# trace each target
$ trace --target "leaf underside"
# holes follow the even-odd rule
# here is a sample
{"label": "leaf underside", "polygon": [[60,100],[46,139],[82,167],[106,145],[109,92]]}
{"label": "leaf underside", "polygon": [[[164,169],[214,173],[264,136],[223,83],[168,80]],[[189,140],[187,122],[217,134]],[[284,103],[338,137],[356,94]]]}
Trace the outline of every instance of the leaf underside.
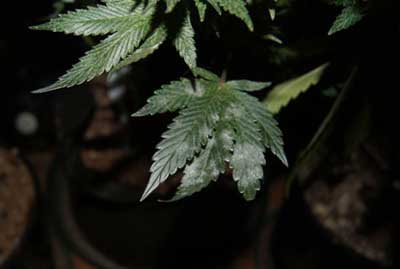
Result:
{"label": "leaf underside", "polygon": [[339,3],[336,4],[341,5],[345,6],[344,7],[340,14],[337,16],[335,20],[328,33],[328,35],[331,35],[338,32],[346,29],[354,25],[360,21],[364,16],[364,14],[361,8],[356,4],[350,1],[343,1]]}
{"label": "leaf underside", "polygon": [[282,108],[288,105],[289,101],[296,99],[300,94],[305,92],[309,89],[314,85],[318,84],[325,70],[329,65],[329,63],[326,63],[298,77],[289,80],[275,86],[269,93],[266,98],[264,102],[267,108],[270,112],[275,114],[279,113]]}

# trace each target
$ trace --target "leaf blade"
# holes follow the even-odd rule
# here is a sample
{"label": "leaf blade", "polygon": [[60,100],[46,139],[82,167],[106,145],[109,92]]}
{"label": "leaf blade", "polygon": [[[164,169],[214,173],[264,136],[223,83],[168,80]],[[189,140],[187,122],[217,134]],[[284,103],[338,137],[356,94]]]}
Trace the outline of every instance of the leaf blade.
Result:
{"label": "leaf blade", "polygon": [[167,37],[167,30],[165,26],[161,25],[153,32],[139,48],[129,55],[119,63],[119,64],[114,67],[112,71],[114,72],[126,66],[139,61],[147,57],[156,51],[165,41]]}
{"label": "leaf blade", "polygon": [[181,27],[181,28],[174,41],[174,45],[180,55],[184,60],[187,65],[192,69],[196,67],[197,54],[196,53],[196,47],[194,37],[195,33],[191,23],[190,17],[190,13],[188,11]]}
{"label": "leaf blade", "polygon": [[225,162],[229,161],[232,155],[231,151],[233,146],[233,135],[231,130],[227,129],[223,124],[219,123],[213,136],[208,142],[204,150],[200,152],[199,156],[195,157],[192,163],[185,168],[184,172],[184,176],[180,185],[175,195],[170,201],[176,201],[200,191],[212,182],[217,180],[219,175],[225,171]]}
{"label": "leaf blade", "polygon": [[224,10],[228,12],[242,20],[247,26],[250,31],[254,31],[254,26],[251,18],[249,14],[248,10],[246,6],[246,2],[243,0],[215,0]]}
{"label": "leaf blade", "polygon": [[209,81],[218,82],[220,79],[217,75],[205,69],[200,67],[197,67],[192,70],[194,74],[194,75]]}
{"label": "leaf blade", "polygon": [[274,114],[276,114],[292,100],[298,97],[301,93],[305,92],[312,86],[317,84],[320,80],[325,70],[329,66],[329,62],[322,65],[298,77],[289,80],[275,86],[269,93],[264,101],[265,104],[268,110]]}
{"label": "leaf blade", "polygon": [[141,17],[141,20],[137,20],[134,25],[130,25],[130,26],[109,36],[87,52],[85,56],[81,57],[78,63],[76,64],[55,82],[51,85],[33,92],[34,93],[43,93],[63,88],[67,88],[84,83],[105,72],[109,71],[116,66],[136,48],[147,34],[150,29],[151,17],[154,10],[150,10]]}
{"label": "leaf blade", "polygon": [[166,13],[170,13],[181,0],[164,0],[167,6]]}
{"label": "leaf blade", "polygon": [[194,0],[195,4],[196,5],[200,20],[202,22],[204,21],[207,8],[207,4],[203,2],[205,1],[203,0]]}
{"label": "leaf blade", "polygon": [[150,98],[145,106],[131,116],[138,117],[157,114],[157,113],[172,112],[186,107],[198,96],[196,96],[191,83],[188,79],[182,79],[179,81],[172,81],[170,84],[164,85],[159,90],[155,91],[154,95]]}
{"label": "leaf blade", "polygon": [[229,87],[236,90],[243,91],[252,92],[261,90],[266,88],[270,86],[271,84],[271,82],[260,82],[245,80],[232,80],[225,83],[227,87]]}
{"label": "leaf blade", "polygon": [[262,144],[262,139],[259,128],[254,120],[248,117],[245,107],[236,105],[229,107],[226,112],[226,116],[235,131],[234,139],[235,143],[233,148],[233,152],[230,164],[230,166],[233,170],[233,178],[237,183],[239,191],[247,201],[253,200],[255,197],[258,190],[260,190],[260,181],[263,177],[263,170],[262,166],[266,163],[264,155],[264,148]]}
{"label": "leaf blade", "polygon": [[258,125],[262,136],[262,140],[265,147],[269,148],[274,155],[280,159],[282,163],[286,166],[288,166],[288,161],[283,147],[284,145],[282,132],[279,128],[278,123],[273,117],[272,113],[271,113],[255,98],[251,96],[240,93],[242,95],[240,99],[243,105],[248,112],[248,116],[254,120]]}
{"label": "leaf blade", "polygon": [[63,14],[62,14],[46,23],[31,27],[31,29],[38,30],[46,30],[56,32],[63,32],[67,34],[81,35],[85,36],[94,35],[102,35],[116,32],[120,29],[132,24],[134,19],[143,12],[144,6],[140,5],[132,12],[131,10],[136,2],[125,0],[123,1],[110,1],[104,5],[97,5],[95,8],[90,6],[86,9],[81,9]]}
{"label": "leaf blade", "polygon": [[328,35],[333,35],[333,34],[346,29],[354,25],[360,21],[364,16],[363,12],[362,11],[358,6],[354,5],[350,6],[346,6],[342,11],[336,18],[328,33]]}
{"label": "leaf blade", "polygon": [[168,129],[162,136],[163,140],[157,145],[157,151],[153,157],[153,164],[150,169],[151,173],[150,179],[142,196],[141,202],[149,195],[163,182],[171,175],[177,172],[177,170],[185,166],[186,162],[194,157],[195,153],[199,152],[202,146],[207,143],[207,139],[212,133],[212,131],[218,121],[221,107],[217,100],[211,96],[203,96],[194,100],[189,107],[182,110],[179,115],[175,118],[173,123],[169,125]]}

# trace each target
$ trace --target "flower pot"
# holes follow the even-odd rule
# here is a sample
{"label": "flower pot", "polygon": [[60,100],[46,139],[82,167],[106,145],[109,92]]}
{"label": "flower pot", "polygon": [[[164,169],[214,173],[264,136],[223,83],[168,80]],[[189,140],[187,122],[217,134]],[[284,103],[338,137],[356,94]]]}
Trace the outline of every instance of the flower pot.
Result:
{"label": "flower pot", "polygon": [[0,267],[4,266],[13,265],[18,260],[16,257],[24,247],[34,222],[38,204],[37,197],[38,193],[35,176],[26,161],[20,155],[16,149],[10,150],[4,148],[0,148],[0,240]]}

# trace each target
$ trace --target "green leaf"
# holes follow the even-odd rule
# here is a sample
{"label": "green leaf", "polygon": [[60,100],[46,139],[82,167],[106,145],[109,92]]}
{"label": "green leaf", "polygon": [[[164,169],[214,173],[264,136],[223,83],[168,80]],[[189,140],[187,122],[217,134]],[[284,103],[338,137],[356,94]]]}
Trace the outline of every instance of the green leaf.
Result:
{"label": "green leaf", "polygon": [[246,2],[243,0],[215,0],[224,10],[241,19],[246,24],[250,31],[253,31],[254,29],[253,23],[248,11],[246,7]]}
{"label": "green leaf", "polygon": [[225,171],[225,163],[230,160],[232,153],[231,153],[233,145],[233,134],[223,123],[219,123],[214,134],[209,140],[205,148],[194,159],[190,165],[186,166],[181,184],[178,189],[174,197],[171,201],[176,201],[200,191],[212,182],[217,180],[219,175]]}
{"label": "green leaf", "polygon": [[184,108],[190,104],[196,98],[196,94],[192,86],[191,82],[187,79],[182,79],[179,81],[174,81],[167,85],[163,85],[159,90],[155,91],[154,95],[149,99],[147,104],[140,110],[132,115],[136,117],[149,115],[153,115],[158,113],[171,112]]}
{"label": "green leaf", "polygon": [[292,79],[275,86],[270,92],[267,96],[266,100],[264,101],[268,110],[273,113],[276,114],[292,100],[298,97],[301,93],[305,92],[312,86],[317,84],[320,80],[325,70],[329,64],[326,63],[313,70],[301,76]]}
{"label": "green leaf", "polygon": [[221,80],[220,79],[218,76],[211,72],[205,69],[200,67],[197,67],[192,70],[195,75],[206,80],[211,81],[217,82]]}
{"label": "green leaf", "polygon": [[270,17],[271,21],[274,21],[276,16],[276,10],[273,8],[269,8],[268,10]]}
{"label": "green leaf", "polygon": [[226,84],[226,86],[236,90],[248,91],[249,92],[258,91],[270,86],[272,84],[269,82],[257,82],[246,80],[234,80],[232,81],[228,81]]}
{"label": "green leaf", "polygon": [[265,147],[269,148],[273,154],[277,156],[282,162],[286,166],[288,166],[288,162],[285,154],[283,148],[284,142],[283,144],[282,132],[278,127],[278,123],[273,117],[272,113],[265,109],[262,103],[261,103],[255,98],[244,93],[236,93],[237,95],[241,95],[239,99],[242,104],[246,109],[250,118],[257,123],[261,132],[262,137],[262,141]]}
{"label": "green leaf", "polygon": [[166,3],[167,7],[166,12],[168,13],[172,11],[175,7],[181,0],[164,0]]}
{"label": "green leaf", "polygon": [[207,8],[207,3],[206,5],[205,0],[194,0],[196,6],[199,14],[200,20],[202,22],[204,21],[205,17],[206,10]]}
{"label": "green leaf", "polygon": [[32,29],[39,30],[46,30],[56,32],[63,32],[67,34],[84,35],[84,36],[93,35],[102,35],[118,31],[122,28],[126,28],[137,23],[136,22],[141,19],[140,13],[143,13],[144,5],[139,5],[132,13],[132,8],[136,5],[134,1],[125,0],[123,1],[111,1],[106,4],[108,5],[99,5],[96,7],[89,7],[85,10],[81,9],[65,14],[60,15],[41,25],[31,27]]}
{"label": "green leaf", "polygon": [[154,154],[153,159],[154,162],[150,169],[152,173],[148,184],[142,196],[141,200],[143,200],[171,175],[175,173],[186,164],[186,162],[193,158],[195,154],[200,151],[201,147],[207,143],[207,140],[211,134],[218,120],[219,111],[222,107],[218,102],[218,98],[213,98],[213,92],[207,92],[203,98],[196,98],[190,104],[190,106],[182,110],[171,125],[169,125],[168,129],[162,136],[163,139],[157,146],[158,151]]}
{"label": "green leaf", "polygon": [[174,41],[174,44],[177,50],[188,66],[192,69],[196,66],[196,60],[197,56],[196,53],[196,49],[194,37],[195,33],[190,20],[190,14],[188,11],[182,26]]}
{"label": "green leaf", "polygon": [[348,28],[354,25],[362,19],[364,15],[361,9],[357,6],[348,6],[343,9],[341,13],[337,17],[335,21],[330,29],[327,35],[331,35],[337,32]]}
{"label": "green leaf", "polygon": [[120,63],[120,61],[129,55],[138,47],[140,43],[147,35],[150,29],[152,16],[154,12],[154,6],[150,6],[144,10],[142,14],[136,15],[134,20],[118,31],[112,34],[98,44],[84,56],[80,58],[80,62],[74,65],[66,74],[59,78],[57,82],[47,87],[35,91],[35,93],[39,93],[46,92],[62,88],[66,88],[81,84],[88,81],[101,74],[109,71]]}
{"label": "green leaf", "polygon": [[268,35],[264,35],[263,37],[265,40],[269,40],[281,45],[282,43],[283,45],[283,41],[280,38],[273,34],[266,34]]}
{"label": "green leaf", "polygon": [[251,200],[255,198],[256,193],[260,188],[260,181],[263,176],[263,166],[266,162],[264,156],[264,148],[261,141],[262,139],[259,127],[256,122],[249,117],[245,108],[241,106],[233,105],[227,109],[226,115],[235,131],[234,139],[235,143],[232,157],[230,165],[233,170],[233,179],[237,182],[239,190],[243,195],[246,200]]}
{"label": "green leaf", "polygon": [[[62,88],[67,88],[82,84],[106,72],[115,71],[125,66],[138,61],[152,54],[166,40],[168,33],[165,26],[169,21],[162,21],[158,22],[160,26],[154,29],[154,23],[157,18],[153,18],[156,8],[161,1],[155,0],[138,1],[134,0],[102,0],[103,5],[90,6],[86,9],[81,9],[61,15],[42,25],[31,27],[34,29],[68,33],[85,36],[92,35],[109,35],[89,51],[69,70],[54,83],[44,88],[34,91],[34,93],[41,93],[56,90]],[[174,38],[173,42],[178,52],[188,66],[192,69],[196,67],[197,55],[194,36],[195,32],[192,26],[189,10],[186,6],[186,15],[180,28]],[[214,7],[219,14],[220,6],[230,13],[242,19],[252,31],[253,25],[244,0],[194,0],[202,21],[204,19],[207,3]],[[180,0],[165,0],[168,12],[173,10]],[[172,17],[164,16],[167,20]]]}
{"label": "green leaf", "polygon": [[221,10],[217,2],[219,0],[207,0],[208,3],[213,7],[216,12],[220,15],[222,14]]}
{"label": "green leaf", "polygon": [[231,166],[233,170],[233,176],[234,180],[238,182],[238,186],[239,192],[243,194],[244,198],[248,201],[253,200],[260,189],[260,180],[263,176],[263,165],[265,165],[265,160],[263,152],[261,147],[251,144],[244,142],[237,142],[235,145],[234,152],[231,163]]}
{"label": "green leaf", "polygon": [[113,72],[118,70],[126,66],[145,58],[156,51],[165,41],[167,37],[167,30],[165,26],[166,25],[161,25],[153,32],[149,38],[147,38],[145,42],[137,49],[113,68]]}
{"label": "green leaf", "polygon": [[[238,188],[246,200],[252,200],[260,186],[260,181],[263,177],[263,166],[265,162],[264,151],[267,147],[287,165],[287,161],[283,149],[282,134],[272,116],[258,100],[244,92],[230,86],[228,84],[237,85],[233,82],[221,83],[217,76],[204,69],[194,69],[203,71],[210,80],[199,79],[195,80],[196,90],[189,87],[190,82],[184,79],[162,87],[149,101],[147,105],[134,116],[139,116],[180,109],[180,113],[162,136],[163,140],[156,146],[158,150],[153,157],[154,162],[151,168],[151,177],[142,197],[144,199],[171,175],[184,167],[184,177],[173,200],[177,200],[199,191],[208,185],[212,181],[217,179],[219,174],[223,173],[225,169],[225,163],[229,163],[233,170],[233,177],[238,183]],[[246,90],[243,86],[262,87],[255,82],[247,81],[238,88]]]}

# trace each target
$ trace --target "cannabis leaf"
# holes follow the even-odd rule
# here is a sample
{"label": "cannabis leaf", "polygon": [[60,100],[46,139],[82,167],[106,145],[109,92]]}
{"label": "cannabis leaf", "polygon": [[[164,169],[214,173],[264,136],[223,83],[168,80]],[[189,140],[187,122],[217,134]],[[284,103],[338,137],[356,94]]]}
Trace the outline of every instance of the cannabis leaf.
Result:
{"label": "cannabis leaf", "polygon": [[209,81],[213,81],[216,82],[220,80],[220,78],[218,76],[211,72],[207,70],[200,67],[197,67],[192,70],[194,74],[195,75]]}
{"label": "cannabis leaf", "polygon": [[207,0],[208,3],[213,7],[216,12],[220,15],[222,14],[222,12],[217,2],[219,0]]}
{"label": "cannabis leaf", "polygon": [[357,6],[348,6],[350,7],[345,7],[342,11],[337,17],[335,21],[327,34],[331,35],[337,32],[348,28],[352,26],[358,22],[362,19],[364,15],[361,9]]}
{"label": "cannabis leaf", "polygon": [[90,6],[86,9],[79,9],[75,11],[64,14],[52,19],[48,22],[37,26],[32,27],[32,29],[39,30],[46,30],[56,32],[63,32],[67,34],[84,35],[86,36],[91,35],[102,35],[118,31],[123,28],[128,28],[133,24],[135,20],[139,19],[144,10],[144,6],[142,4],[132,12],[132,8],[137,4],[133,1],[127,0],[120,0],[118,1],[108,1],[106,5],[99,5],[95,7]]}
{"label": "cannabis leaf", "polygon": [[270,86],[272,84],[269,82],[257,82],[245,80],[235,80],[231,81],[226,82],[226,86],[236,90],[241,90],[250,92],[254,91],[258,91]]}
{"label": "cannabis leaf", "polygon": [[247,201],[253,199],[260,187],[260,180],[263,176],[263,166],[266,162],[264,156],[265,147],[269,148],[276,155],[287,165],[287,161],[283,149],[282,134],[272,116],[257,99],[244,92],[264,89],[269,83],[257,82],[242,80],[223,82],[214,74],[204,69],[195,68],[194,73],[198,74],[200,78],[196,79],[194,84],[185,78],[161,87],[142,109],[132,116],[142,116],[169,111],[180,110],[179,114],[169,126],[167,131],[162,136],[163,140],[157,145],[157,151],[153,157],[153,163],[150,169],[151,176],[141,200],[144,199],[172,174],[176,173],[179,169],[183,169],[184,176],[176,194],[172,200],[177,200],[199,191],[213,181],[217,180],[219,175],[225,171],[228,162],[233,170],[233,178],[237,182],[239,190]]}
{"label": "cannabis leaf", "polygon": [[190,68],[194,68],[196,65],[196,59],[197,57],[196,52],[196,48],[194,38],[195,33],[190,20],[190,14],[191,13],[187,12],[181,28],[174,41],[174,44],[180,55],[186,63]]}
{"label": "cannabis leaf", "polygon": [[181,0],[165,0],[167,7],[166,13],[167,11],[167,13],[171,12],[174,8]]}
{"label": "cannabis leaf", "polygon": [[205,148],[193,159],[192,163],[187,166],[180,185],[172,201],[175,201],[195,193],[204,188],[213,181],[217,180],[219,175],[225,171],[225,162],[229,160],[234,141],[232,132],[227,127],[226,123],[219,123],[215,128],[215,132],[214,136],[210,138]]}
{"label": "cannabis leaf", "polygon": [[243,0],[215,0],[224,10],[236,16],[242,20],[246,24],[250,31],[253,31],[254,28],[252,20],[246,7],[246,2]]}
{"label": "cannabis leaf", "polygon": [[254,121],[258,123],[261,130],[262,137],[262,141],[265,147],[269,148],[273,154],[277,156],[282,162],[284,164],[288,167],[288,162],[285,154],[283,150],[283,140],[281,139],[282,135],[277,123],[270,112],[266,110],[262,103],[258,102],[258,100],[251,96],[244,93],[236,93],[237,95],[241,95],[240,98],[242,105],[250,112],[248,116]]}
{"label": "cannabis leaf", "polygon": [[[178,16],[157,14],[161,19],[156,16],[156,11],[162,1],[166,4],[166,13],[172,13],[181,0],[148,0],[144,1],[128,0],[102,0],[103,4],[62,14],[46,23],[31,28],[37,30],[45,30],[70,34],[86,36],[109,35],[89,51],[69,70],[52,85],[35,91],[37,93],[46,92],[63,88],[67,88],[84,83],[105,72],[114,71],[147,57],[159,48],[167,39],[171,29],[167,29],[168,20],[175,20]],[[172,33],[174,46],[187,65],[193,70],[196,66],[197,53],[194,36],[195,32],[191,22],[190,5],[182,5],[186,14],[176,32]],[[251,31],[254,28],[244,0],[192,0],[199,13],[200,21],[204,20],[207,5],[211,5],[220,14],[220,7],[243,20]]]}
{"label": "cannabis leaf", "polygon": [[203,22],[205,18],[206,8],[207,10],[207,5],[204,0],[194,0],[195,4],[197,8],[201,23],[202,22]]}
{"label": "cannabis leaf", "polygon": [[[114,6],[110,10],[110,5],[115,5],[120,9],[125,10],[129,10],[134,2],[126,0],[116,0],[114,1],[108,1],[106,6],[98,7],[94,9],[82,10],[78,11],[72,15],[69,14],[63,15],[41,26],[33,27],[36,29],[52,29],[56,31],[74,32],[76,34],[96,34],[108,32],[114,32],[88,52],[81,58],[79,63],[75,64],[72,68],[55,83],[35,92],[45,92],[78,85],[90,80],[99,75],[110,70],[118,65],[120,61],[128,56],[139,46],[141,42],[147,35],[151,28],[151,22],[155,9],[154,2],[150,1],[147,6],[140,4],[136,6],[135,10],[128,15],[123,17],[122,22],[119,20],[111,22],[109,21],[102,26],[98,25],[99,10],[107,10],[102,18],[109,12],[114,14]],[[87,18],[86,24],[77,24],[81,27],[72,27],[74,24],[67,23],[71,20],[82,17]],[[81,26],[85,25],[88,27]]]}
{"label": "cannabis leaf", "polygon": [[190,104],[194,99],[196,94],[189,79],[182,79],[179,81],[172,81],[170,84],[164,85],[159,90],[155,91],[154,95],[148,100],[148,104],[140,110],[133,115],[137,116],[153,115],[157,113],[173,112]]}
{"label": "cannabis leaf", "polygon": [[335,0],[334,4],[344,7],[342,11],[336,18],[327,35],[331,35],[337,32],[348,28],[352,26],[361,20],[364,16],[364,11],[360,4],[359,5],[358,1],[352,0]]}
{"label": "cannabis leaf", "polygon": [[298,77],[289,80],[275,86],[269,93],[266,98],[264,102],[268,110],[273,113],[276,114],[292,100],[297,98],[301,93],[305,92],[312,86],[317,84],[320,80],[326,68],[328,67],[329,63],[326,63]]}
{"label": "cannabis leaf", "polygon": [[164,25],[160,25],[148,38],[140,47],[115,66],[112,71],[115,71],[140,60],[145,58],[151,54],[159,48],[165,41],[167,37],[167,29]]}

